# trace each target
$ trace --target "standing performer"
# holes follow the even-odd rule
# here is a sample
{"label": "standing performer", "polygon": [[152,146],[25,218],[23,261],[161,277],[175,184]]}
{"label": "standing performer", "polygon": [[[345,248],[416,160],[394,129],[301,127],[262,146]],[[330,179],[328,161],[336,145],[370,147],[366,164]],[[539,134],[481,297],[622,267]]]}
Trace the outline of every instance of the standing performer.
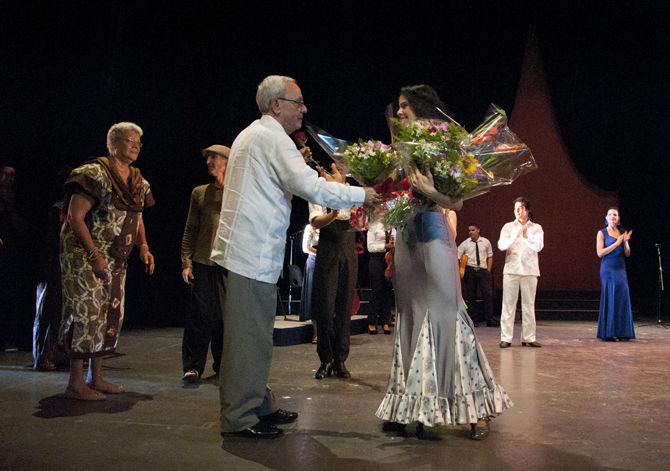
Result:
{"label": "standing performer", "polygon": [[313,228],[311,224],[307,224],[303,232],[302,247],[303,252],[308,255],[304,268],[303,280],[300,305],[299,320],[303,322],[311,319],[313,330],[312,343],[317,344],[317,332],[315,319],[311,317],[312,305],[312,296],[313,278],[316,259],[319,236],[319,231]]}
{"label": "standing performer", "polygon": [[606,220],[606,227],[597,232],[597,254],[602,259],[600,268],[601,284],[601,297],[597,338],[607,341],[628,341],[632,338],[635,338],[631,305],[624,258],[630,256],[631,251],[629,243],[632,231],[625,231],[621,228],[618,208],[612,207],[608,209]]}
{"label": "standing performer", "polygon": [[315,379],[322,379],[333,374],[340,378],[349,378],[350,374],[345,365],[350,350],[350,332],[351,316],[358,273],[358,259],[354,229],[350,224],[351,209],[334,210],[310,203],[309,208],[309,218],[313,227],[319,230],[319,248],[315,266],[312,293],[312,317],[316,320],[317,332],[317,351],[320,361],[320,366],[315,375]]}
{"label": "standing performer", "polygon": [[530,202],[525,197],[519,197],[514,202],[514,213],[517,220],[503,225],[498,243],[499,250],[507,251],[503,273],[503,295],[501,321],[501,348],[510,348],[513,335],[515,314],[519,291],[521,291],[522,303],[522,325],[521,338],[522,346],[541,347],[540,343],[536,341],[536,327],[534,306],[537,283],[537,279],[540,275],[538,259],[538,254],[544,247],[544,235],[542,227],[532,221],[533,215]]}
{"label": "standing performer", "polygon": [[218,288],[224,328],[224,339],[219,386],[221,409],[221,433],[253,438],[276,438],[284,432],[275,425],[294,422],[298,413],[282,411],[273,406],[273,397],[267,386],[273,352],[273,335],[276,307],[276,284],[284,263],[284,252],[293,194],[310,201],[333,208],[355,207],[376,202],[380,199],[373,189],[344,186],[344,177],[332,166],[334,181],[328,181],[308,166],[288,135],[302,127],[302,117],[307,111],[300,88],[292,78],[280,76],[269,76],[259,85],[256,100],[262,116],[239,134],[232,146],[220,219],[211,259],[219,265]]}
{"label": "standing performer", "polygon": [[[468,308],[468,312],[475,326],[480,322],[485,321],[488,327],[499,327],[501,323],[493,317],[492,300],[492,272],[493,252],[491,244],[488,239],[480,236],[480,229],[478,223],[471,223],[468,228],[469,237],[458,246],[459,260],[465,255],[468,259],[463,280],[463,284],[465,288]],[[483,316],[477,308],[477,300],[478,290],[481,294],[483,305]]]}
{"label": "standing performer", "polygon": [[[107,136],[108,157],[102,157],[89,161],[74,170],[65,184],[67,218],[61,232],[60,254],[63,289],[63,306],[60,342],[64,344],[70,357],[70,378],[65,394],[67,398],[90,401],[105,400],[105,393],[119,393],[125,391],[123,387],[109,383],[102,378],[102,357],[114,353],[124,316],[124,300],[127,260],[134,246],[138,247],[147,272],[152,274],[154,270],[154,259],[147,244],[142,216],[143,209],[155,204],[148,182],[142,178],[139,170],[131,166],[137,160],[142,144],[140,140],[143,133],[139,126],[128,122],[112,125]],[[87,379],[83,375],[83,360],[90,359]]]}
{"label": "standing performer", "polygon": [[216,264],[210,259],[211,251],[219,220],[226,171],[230,149],[221,145],[212,145],[201,152],[205,158],[209,175],[214,178],[213,183],[196,187],[191,194],[189,211],[183,235],[181,248],[182,278],[191,288],[190,298],[186,316],[182,347],[183,380],[189,382],[198,382],[203,375],[210,343],[213,359],[213,368],[215,376],[219,376],[223,337],[223,326],[217,292]]}
{"label": "standing performer", "polygon": [[[407,176],[413,192],[418,191],[434,203],[429,210],[415,215],[407,224],[408,240],[397,237],[394,260],[394,285],[396,296],[396,325],[391,372],[385,397],[375,415],[386,420],[382,427],[384,431],[403,431],[407,423],[418,422],[416,436],[423,437],[423,426],[471,424],[471,439],[482,440],[489,435],[490,419],[510,408],[512,403],[502,387],[496,383],[484,353],[475,335],[472,323],[466,312],[461,293],[456,243],[450,226],[446,222],[439,205],[449,211],[462,208],[462,200],[454,201],[436,191],[430,171],[423,173],[416,168]],[[441,118],[435,107],[444,108],[435,91],[425,84],[401,89],[398,116],[403,120]]]}
{"label": "standing performer", "polygon": [[379,219],[370,224],[367,234],[367,245],[369,256],[368,270],[371,289],[371,299],[368,308],[368,334],[377,335],[377,325],[381,325],[384,333],[388,335],[392,333],[389,327],[391,320],[391,309],[394,303],[393,292],[391,282],[385,276],[387,264],[386,253],[394,248],[395,242],[389,227],[385,224],[383,218]]}

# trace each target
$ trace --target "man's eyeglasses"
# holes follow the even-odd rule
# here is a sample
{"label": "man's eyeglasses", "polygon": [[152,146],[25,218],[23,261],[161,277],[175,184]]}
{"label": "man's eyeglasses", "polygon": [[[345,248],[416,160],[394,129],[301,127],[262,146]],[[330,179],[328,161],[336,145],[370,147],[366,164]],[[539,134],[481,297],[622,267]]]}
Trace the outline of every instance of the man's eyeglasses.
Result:
{"label": "man's eyeglasses", "polygon": [[300,108],[302,108],[304,105],[305,107],[304,101],[300,100],[295,100],[277,97],[275,97],[279,100],[287,101],[291,102],[295,104]]}
{"label": "man's eyeglasses", "polygon": [[136,145],[141,148],[143,145],[143,143],[142,142],[138,142],[130,138],[127,138],[126,141],[131,143],[132,145]]}

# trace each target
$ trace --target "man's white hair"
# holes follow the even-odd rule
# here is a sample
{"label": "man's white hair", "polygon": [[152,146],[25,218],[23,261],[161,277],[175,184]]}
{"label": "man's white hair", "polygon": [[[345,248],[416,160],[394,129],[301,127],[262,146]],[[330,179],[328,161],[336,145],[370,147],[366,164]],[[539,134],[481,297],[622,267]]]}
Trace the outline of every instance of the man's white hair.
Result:
{"label": "man's white hair", "polygon": [[294,79],[286,76],[272,75],[267,77],[259,84],[256,97],[256,100],[258,107],[262,114],[268,114],[270,109],[270,101],[274,98],[285,98],[286,94],[286,85],[289,83],[297,83]]}

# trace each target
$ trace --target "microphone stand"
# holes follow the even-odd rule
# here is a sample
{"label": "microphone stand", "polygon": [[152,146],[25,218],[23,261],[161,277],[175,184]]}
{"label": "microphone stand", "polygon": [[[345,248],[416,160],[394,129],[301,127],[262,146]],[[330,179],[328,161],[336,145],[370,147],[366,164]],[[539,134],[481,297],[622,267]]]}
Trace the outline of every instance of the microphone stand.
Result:
{"label": "microphone stand", "polygon": [[662,302],[662,294],[664,290],[664,285],[662,264],[661,253],[661,243],[654,244],[657,249],[658,261],[659,277],[658,288],[657,311],[656,326],[663,326],[667,330],[668,328],[663,322],[661,318]]}
{"label": "microphone stand", "polygon": [[[661,255],[661,245],[662,244],[658,243],[654,245],[657,249],[658,263],[659,276],[657,294],[657,313],[656,320],[654,324],[658,327],[662,327],[668,330],[668,326],[664,324],[661,317],[662,307],[662,294],[664,290],[663,270],[662,266]],[[638,327],[645,327],[651,324],[643,324]]]}

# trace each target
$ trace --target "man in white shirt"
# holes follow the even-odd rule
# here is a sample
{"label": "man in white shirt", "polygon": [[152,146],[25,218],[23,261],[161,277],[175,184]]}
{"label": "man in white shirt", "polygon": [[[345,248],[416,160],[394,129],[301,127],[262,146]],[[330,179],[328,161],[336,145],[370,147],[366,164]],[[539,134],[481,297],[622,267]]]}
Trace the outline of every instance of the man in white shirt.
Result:
{"label": "man in white shirt", "polygon": [[[489,240],[480,236],[480,226],[476,223],[471,223],[468,227],[469,238],[462,242],[458,248],[459,261],[465,255],[467,259],[463,280],[468,308],[468,312],[475,326],[481,321],[485,321],[488,327],[497,327],[501,324],[493,317],[492,302],[492,276],[491,272],[493,259],[493,253],[491,244]],[[478,312],[477,305],[477,299],[478,289],[483,302],[483,312]]]}
{"label": "man in white shirt", "polygon": [[540,275],[538,259],[538,254],[544,247],[544,234],[541,226],[531,221],[533,216],[530,203],[525,197],[518,197],[514,203],[515,221],[505,224],[502,229],[498,243],[498,249],[507,251],[503,275],[503,297],[501,319],[501,348],[509,348],[513,337],[514,321],[518,296],[520,289],[522,300],[522,324],[521,341],[523,346],[542,347],[536,340],[536,327],[534,306],[537,283],[537,279]]}
{"label": "man in white shirt", "polygon": [[221,433],[256,438],[275,438],[283,433],[275,424],[289,423],[297,419],[297,414],[274,408],[271,391],[266,387],[273,353],[273,332],[276,307],[276,284],[283,266],[285,245],[293,195],[333,208],[349,208],[377,202],[378,196],[373,189],[344,186],[344,177],[333,167],[334,181],[327,181],[306,165],[289,134],[301,128],[303,114],[307,112],[300,89],[293,78],[270,75],[259,85],[256,100],[262,116],[239,134],[232,146],[228,166],[220,219],[212,251],[211,258],[219,267],[219,295],[224,327],[224,340],[220,374]]}

